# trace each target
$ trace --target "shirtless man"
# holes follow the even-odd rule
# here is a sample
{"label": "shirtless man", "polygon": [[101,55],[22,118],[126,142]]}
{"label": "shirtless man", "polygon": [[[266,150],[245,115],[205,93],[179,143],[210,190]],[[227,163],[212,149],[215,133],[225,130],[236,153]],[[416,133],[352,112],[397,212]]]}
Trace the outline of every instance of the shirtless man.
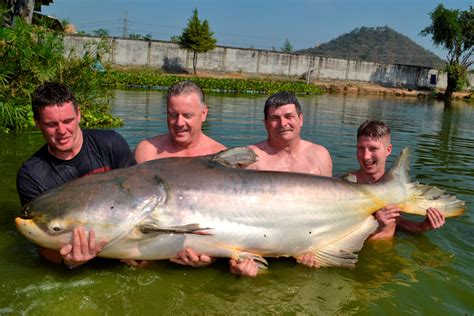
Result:
{"label": "shirtless man", "polygon": [[[392,150],[390,128],[381,121],[374,120],[365,122],[358,128],[357,137],[357,158],[361,169],[343,176],[346,180],[359,183],[368,184],[377,182],[385,173],[385,168],[387,157],[391,154]],[[379,210],[374,214],[379,223],[379,228],[370,238],[374,240],[392,238],[397,228],[411,232],[418,233],[439,228],[445,224],[445,217],[435,208],[428,208],[426,217],[423,222],[417,222],[409,221],[400,217],[400,208],[394,205],[389,205]]]}
{"label": "shirtless man", "polygon": [[[137,146],[135,152],[135,160],[139,163],[155,159],[159,159],[169,157],[192,157],[212,154],[220,151],[226,149],[226,147],[206,135],[202,131],[202,125],[206,118],[208,111],[203,92],[199,86],[193,82],[189,81],[183,81],[174,85],[168,90],[167,99],[167,121],[169,133],[156,136],[146,140],[141,141]],[[175,263],[197,267],[207,266],[215,260],[204,254],[197,254],[191,249],[187,248],[178,253],[176,258],[170,259]],[[255,271],[249,271],[248,263],[244,263],[236,264],[236,268],[231,271],[235,274],[244,275],[252,275]],[[127,260],[126,263],[137,266],[145,266],[148,262]]]}
{"label": "shirtless man", "polygon": [[[265,102],[264,113],[264,123],[268,136],[267,140],[249,146],[259,157],[258,161],[246,167],[249,169],[304,173],[332,177],[332,160],[328,151],[324,146],[301,139],[300,132],[303,125],[303,116],[299,102],[293,93],[285,92],[280,92],[270,96]],[[319,267],[317,260],[310,254],[306,254],[296,258],[298,263],[311,267]],[[255,275],[259,272],[255,262],[251,259],[247,259],[240,263],[247,271],[251,271]],[[231,260],[231,271],[238,271],[239,267],[235,260]]]}
{"label": "shirtless man", "polygon": [[332,177],[332,159],[327,149],[321,145],[317,144],[301,139],[300,132],[303,125],[303,116],[299,102],[294,94],[286,92],[279,92],[269,97],[265,103],[264,112],[264,123],[268,135],[268,139],[248,147],[255,151],[259,158],[257,162],[248,166],[249,169],[304,173]]}
{"label": "shirtless man", "polygon": [[138,164],[150,160],[171,157],[192,157],[212,154],[227,148],[206,135],[202,131],[202,125],[207,116],[208,110],[202,91],[199,86],[190,81],[184,81],[176,84],[169,89],[167,97],[167,123],[169,133],[157,136],[141,141],[137,146],[135,152],[135,158]]}

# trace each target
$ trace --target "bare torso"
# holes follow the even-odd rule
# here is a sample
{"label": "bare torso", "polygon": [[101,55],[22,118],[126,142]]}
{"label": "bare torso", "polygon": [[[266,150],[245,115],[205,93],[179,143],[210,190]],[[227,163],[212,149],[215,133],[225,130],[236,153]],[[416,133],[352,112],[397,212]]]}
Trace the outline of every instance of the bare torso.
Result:
{"label": "bare torso", "polygon": [[259,157],[258,162],[251,164],[246,168],[260,170],[269,170],[287,172],[307,173],[317,175],[328,176],[332,176],[332,161],[329,153],[325,147],[300,139],[297,143],[290,147],[281,149],[271,146],[268,141],[265,141],[249,146]]}
{"label": "bare torso", "polygon": [[227,148],[224,145],[203,134],[201,134],[198,140],[193,144],[186,147],[182,147],[172,142],[169,134],[163,134],[141,141],[137,146],[135,152],[135,158],[139,164],[140,163],[150,160],[172,157],[193,157],[212,154]]}

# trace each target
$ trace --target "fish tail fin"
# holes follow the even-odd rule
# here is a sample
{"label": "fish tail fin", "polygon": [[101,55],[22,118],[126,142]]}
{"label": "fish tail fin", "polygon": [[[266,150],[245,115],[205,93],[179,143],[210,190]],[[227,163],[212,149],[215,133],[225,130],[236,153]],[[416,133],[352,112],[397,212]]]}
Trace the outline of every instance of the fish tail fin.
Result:
{"label": "fish tail fin", "polygon": [[436,207],[446,217],[451,217],[458,216],[464,213],[466,208],[464,201],[459,200],[454,196],[444,194],[445,191],[435,187],[434,186],[424,185],[417,182],[411,183],[409,173],[409,156],[410,152],[409,148],[404,148],[390,170],[386,172],[381,181],[388,181],[394,178],[396,178],[407,187],[409,194],[408,200],[404,204],[399,205],[403,212],[406,213],[426,216],[426,210],[430,207]]}
{"label": "fish tail fin", "polygon": [[426,210],[430,207],[434,207],[440,210],[441,213],[446,217],[453,217],[461,215],[465,212],[466,208],[464,201],[458,199],[452,195],[444,194],[445,191],[436,187],[422,184],[416,182],[408,184],[408,188],[410,192],[410,198],[405,204],[401,206],[403,212],[413,214],[425,216],[426,214]]}

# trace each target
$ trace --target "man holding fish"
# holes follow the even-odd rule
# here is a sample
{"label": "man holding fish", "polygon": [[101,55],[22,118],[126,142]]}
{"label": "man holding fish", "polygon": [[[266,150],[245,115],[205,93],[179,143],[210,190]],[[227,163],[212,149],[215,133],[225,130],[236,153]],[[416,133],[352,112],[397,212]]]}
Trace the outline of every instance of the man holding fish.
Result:
{"label": "man holding fish", "polygon": [[[268,140],[251,146],[261,159],[247,167],[251,169],[262,170],[287,171],[328,176],[332,176],[332,163],[330,155],[324,147],[301,139],[300,132],[303,123],[301,110],[297,99],[290,93],[283,92],[270,96],[265,105],[265,124],[268,134]],[[202,92],[198,86],[189,82],[184,82],[171,87],[167,98],[168,108],[168,134],[157,136],[141,142],[137,147],[135,154],[136,160],[140,163],[150,160],[171,157],[192,157],[213,154],[226,148],[202,133],[201,127],[207,115],[207,110]],[[85,262],[96,255],[102,249],[103,243],[96,244],[93,231],[89,235],[88,240],[83,229],[75,228],[74,233],[73,244],[64,246],[60,251],[63,261],[75,261],[75,265]],[[207,265],[213,261],[209,256],[195,253],[191,248],[181,250],[177,257],[171,260],[178,263],[197,267]],[[231,271],[237,274],[255,276],[258,272],[258,267],[252,259],[248,258],[241,261],[231,260]],[[297,261],[311,267],[317,267],[320,265],[312,253],[297,255]],[[64,120],[60,117],[59,121],[66,125],[72,122],[77,124],[80,118],[80,112],[78,116]],[[142,265],[139,261],[128,260],[131,264]],[[26,186],[19,184],[19,192],[21,197],[21,188]],[[46,132],[42,129],[44,137],[48,140]],[[68,142],[61,138],[57,138],[59,142]],[[49,146],[54,149],[53,144],[48,141]],[[41,125],[37,122],[41,130]]]}
{"label": "man holding fish", "polygon": [[[104,172],[118,168],[127,167],[135,164],[134,158],[128,145],[124,138],[114,131],[98,130],[84,130],[80,128],[81,111],[72,92],[64,85],[57,83],[45,83],[37,88],[32,97],[32,108],[36,126],[41,132],[47,143],[43,146],[28,160],[22,165],[17,175],[17,189],[22,205],[32,200],[45,191],[59,186],[73,179],[87,175]],[[95,242],[95,236],[92,230],[88,236],[83,227],[75,227],[73,242],[62,247],[59,252],[44,248],[39,246],[39,254],[53,262],[62,262],[68,267],[75,267],[84,263],[93,258],[102,249],[104,242]]]}
{"label": "man holding fish", "polygon": [[[387,157],[391,154],[392,150],[390,128],[382,122],[377,120],[368,120],[359,126],[357,133],[357,159],[361,168],[354,172],[346,174],[343,178],[349,181],[365,184],[377,183],[384,175]],[[388,205],[373,214],[379,222],[379,229],[369,238],[374,240],[392,238],[397,228],[402,229],[409,232],[418,233],[440,228],[444,225],[445,219],[442,213],[436,208],[428,207],[425,221],[421,222],[415,222],[404,219],[400,216],[401,209],[395,205]]]}

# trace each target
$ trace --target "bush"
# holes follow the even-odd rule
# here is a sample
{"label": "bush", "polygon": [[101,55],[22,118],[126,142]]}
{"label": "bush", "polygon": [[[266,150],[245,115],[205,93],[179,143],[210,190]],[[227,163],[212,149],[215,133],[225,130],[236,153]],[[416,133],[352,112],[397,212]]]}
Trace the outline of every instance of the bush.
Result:
{"label": "bush", "polygon": [[293,92],[297,94],[319,94],[323,92],[319,87],[313,85],[309,85],[303,82],[278,81],[274,81],[251,79],[219,78],[195,77],[185,77],[169,75],[163,75],[146,71],[139,72],[135,71],[125,71],[113,70],[108,72],[106,79],[110,85],[117,87],[131,87],[136,86],[144,88],[150,87],[155,88],[165,88],[183,80],[191,80],[198,84],[204,90],[231,93],[256,93],[269,94],[283,90]]}
{"label": "bush", "polygon": [[52,30],[46,25],[31,25],[16,17],[14,28],[0,27],[0,57],[2,61],[2,66],[0,70],[0,131],[19,130],[34,126],[31,110],[31,95],[37,86],[48,81],[56,81],[68,85],[74,92],[85,118],[84,125],[94,127],[96,122],[103,126],[114,126],[122,124],[121,120],[112,117],[108,112],[108,102],[111,92],[110,88],[104,84],[104,76],[95,69],[96,62],[100,60],[101,53],[107,49],[104,44],[91,46],[81,58],[69,56],[68,58],[64,57],[63,36],[62,32]]}

